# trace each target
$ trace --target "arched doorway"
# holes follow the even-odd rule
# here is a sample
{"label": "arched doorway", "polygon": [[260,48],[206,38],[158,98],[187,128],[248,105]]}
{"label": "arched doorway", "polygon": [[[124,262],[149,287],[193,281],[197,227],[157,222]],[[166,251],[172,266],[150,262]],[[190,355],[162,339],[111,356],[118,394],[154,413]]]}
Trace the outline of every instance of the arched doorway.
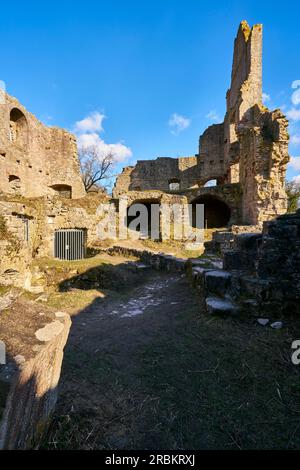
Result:
{"label": "arched doorway", "polygon": [[225,227],[228,225],[231,215],[231,211],[228,205],[223,201],[212,195],[203,195],[198,197],[192,201],[192,226],[195,227],[196,225],[196,204],[204,204],[204,228],[218,228]]}
{"label": "arched doorway", "polygon": [[132,232],[136,232],[139,234],[139,238],[145,238],[159,239],[160,235],[160,217],[159,200],[151,199],[147,200],[137,200],[132,203],[127,209],[127,226]]}

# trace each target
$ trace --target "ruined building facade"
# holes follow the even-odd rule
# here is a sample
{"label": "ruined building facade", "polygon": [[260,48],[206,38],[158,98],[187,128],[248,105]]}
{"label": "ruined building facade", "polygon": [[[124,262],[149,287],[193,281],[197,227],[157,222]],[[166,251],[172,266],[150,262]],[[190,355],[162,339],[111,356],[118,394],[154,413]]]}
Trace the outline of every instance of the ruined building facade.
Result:
{"label": "ruined building facade", "polygon": [[[223,123],[209,126],[199,138],[199,153],[193,157],[171,158],[161,158],[151,161],[138,161],[134,167],[126,167],[116,181],[113,195],[117,198],[125,194],[136,192],[136,199],[144,200],[148,190],[186,195],[188,202],[204,203],[212,207],[212,213],[215,204],[215,213],[222,211],[220,203],[226,204],[228,211],[227,225],[237,224],[261,226],[263,222],[285,213],[287,209],[287,200],[285,190],[285,181],[286,167],[289,160],[288,149],[289,136],[287,130],[288,122],[280,110],[270,111],[262,103],[262,24],[254,25],[251,29],[245,20],[240,25],[234,46],[233,63],[230,87],[226,96],[226,113]],[[204,187],[209,180],[216,180],[218,185],[214,188]]]}
{"label": "ruined building facade", "polygon": [[80,173],[76,141],[74,136],[63,129],[45,126],[30,113],[14,98],[5,93],[0,106],[0,188],[1,192],[12,195],[28,197],[35,197],[58,194],[68,198],[79,198],[84,196],[85,192]]}

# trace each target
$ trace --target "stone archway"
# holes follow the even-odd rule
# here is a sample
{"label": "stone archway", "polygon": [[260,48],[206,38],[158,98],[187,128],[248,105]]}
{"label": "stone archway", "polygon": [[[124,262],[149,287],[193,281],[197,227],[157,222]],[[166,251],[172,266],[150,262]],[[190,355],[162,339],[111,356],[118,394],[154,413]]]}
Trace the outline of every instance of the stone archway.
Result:
{"label": "stone archway", "polygon": [[231,215],[231,209],[225,202],[218,198],[213,195],[208,194],[204,194],[197,197],[191,202],[192,206],[192,226],[195,227],[196,225],[196,204],[204,204],[204,228],[217,228],[226,227],[230,221]]}
{"label": "stone archway", "polygon": [[[159,207],[160,201],[156,199],[145,199],[141,200],[135,200],[128,206],[127,211],[127,228],[129,228],[130,224],[139,218],[141,214],[142,206],[146,211],[146,221],[145,226],[141,226],[139,223],[134,230],[135,232],[139,233],[139,238],[151,238],[152,228],[153,218],[158,217],[155,224],[157,235],[156,239],[160,238],[160,216]],[[157,209],[155,213],[154,205],[155,205]]]}
{"label": "stone archway", "polygon": [[10,112],[9,134],[9,138],[10,142],[14,143],[23,148],[27,147],[28,135],[28,127],[26,118],[22,111],[17,108],[12,108]]}

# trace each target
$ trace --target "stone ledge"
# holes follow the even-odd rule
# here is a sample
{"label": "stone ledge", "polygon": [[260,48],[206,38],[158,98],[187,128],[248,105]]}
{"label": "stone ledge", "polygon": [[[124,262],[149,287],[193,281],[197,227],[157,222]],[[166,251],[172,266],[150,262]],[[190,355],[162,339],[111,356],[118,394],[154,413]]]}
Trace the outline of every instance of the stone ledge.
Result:
{"label": "stone ledge", "polygon": [[[46,325],[43,329],[37,330],[38,344],[32,348],[36,354],[26,361],[25,357],[20,355],[9,359],[9,364],[5,367],[11,369],[11,377],[7,385],[9,389],[0,425],[0,450],[37,448],[50,422],[52,414],[55,408],[57,399],[57,388],[60,376],[64,348],[67,340],[71,324],[70,316],[66,314],[58,316],[54,315],[53,322]],[[50,327],[53,323],[57,324],[55,331]],[[47,335],[40,335],[41,330],[46,330]]]}

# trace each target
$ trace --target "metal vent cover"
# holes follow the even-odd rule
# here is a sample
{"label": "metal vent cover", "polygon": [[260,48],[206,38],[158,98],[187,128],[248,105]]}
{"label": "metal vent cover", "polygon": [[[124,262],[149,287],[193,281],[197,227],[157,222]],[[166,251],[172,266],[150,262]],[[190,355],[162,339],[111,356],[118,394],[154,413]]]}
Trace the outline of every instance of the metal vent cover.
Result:
{"label": "metal vent cover", "polygon": [[63,260],[78,260],[82,259],[86,257],[86,247],[87,233],[86,229],[60,229],[55,231],[54,238],[54,257]]}

